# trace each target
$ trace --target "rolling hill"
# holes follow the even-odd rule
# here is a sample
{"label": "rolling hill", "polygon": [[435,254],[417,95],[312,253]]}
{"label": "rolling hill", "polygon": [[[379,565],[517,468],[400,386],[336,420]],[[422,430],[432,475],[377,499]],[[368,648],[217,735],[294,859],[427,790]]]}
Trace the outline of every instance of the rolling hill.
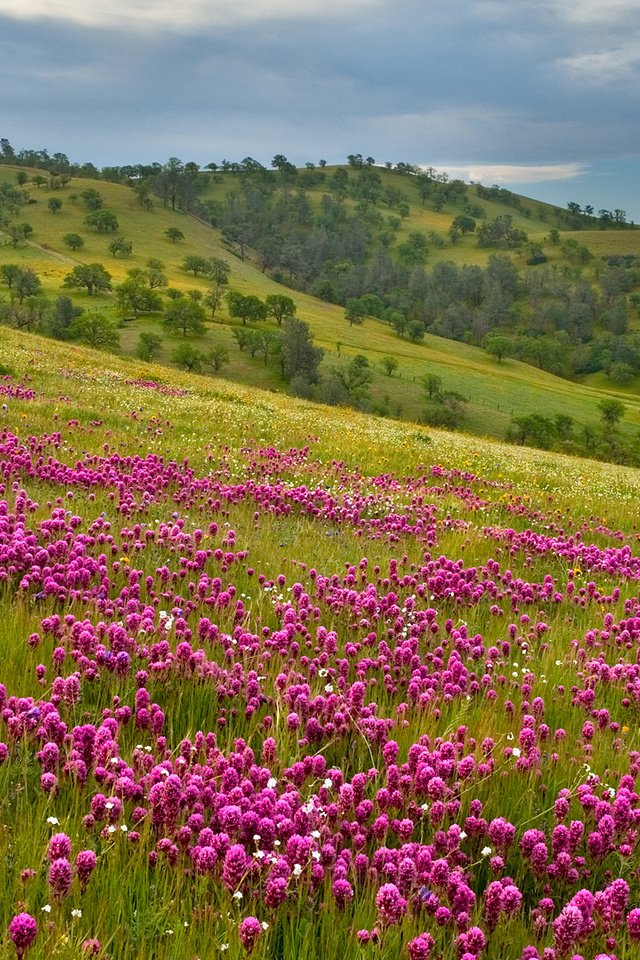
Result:
{"label": "rolling hill", "polygon": [[[632,438],[640,425],[640,404],[635,373],[624,385],[616,385],[598,372],[570,380],[507,356],[498,362],[478,345],[424,333],[418,343],[397,335],[389,324],[369,316],[361,326],[347,323],[343,306],[325,301],[273,279],[279,272],[261,265],[259,253],[249,246],[239,258],[238,245],[225,230],[201,221],[206,210],[215,223],[228,197],[241,191],[242,176],[217,172],[213,175],[199,174],[197,216],[177,209],[155,196],[150,205],[141,204],[135,185],[73,178],[61,189],[51,190],[44,184],[25,183],[28,199],[14,219],[28,222],[34,230],[25,241],[0,247],[0,265],[14,263],[37,272],[45,294],[51,298],[63,293],[63,280],[76,264],[103,263],[112,276],[114,286],[125,280],[129,270],[144,270],[150,258],[162,261],[170,288],[183,292],[208,290],[208,281],[182,269],[188,255],[226,259],[230,267],[229,288],[262,298],[281,292],[294,299],[297,316],[308,324],[315,342],[325,351],[321,371],[327,374],[360,353],[368,359],[372,374],[369,407],[383,414],[416,422],[423,417],[426,396],[421,382],[425,376],[440,377],[443,389],[459,394],[467,401],[462,426],[466,432],[503,438],[513,416],[570,416],[578,429],[599,422],[602,397],[621,398],[626,406],[620,435]],[[567,230],[567,212],[504,192],[479,198],[475,187],[465,187],[438,210],[428,196],[423,203],[411,178],[386,169],[375,169],[383,191],[392,191],[391,200],[380,214],[380,202],[366,201],[384,228],[390,217],[395,221],[392,248],[400,248],[413,234],[425,234],[428,244],[427,273],[439,264],[486,268],[492,256],[507,256],[526,277],[541,268],[527,265],[528,249],[507,250],[480,246],[472,233],[459,235],[453,243],[448,233],[453,219],[474,205],[482,207],[482,222],[505,217],[543,251],[549,275],[580,274],[595,282],[604,256],[640,256],[640,232],[632,228],[588,229],[586,218],[578,218],[580,230]],[[238,325],[223,305],[202,336],[188,339],[199,349],[216,345],[226,348],[229,359],[220,376],[280,392],[284,387],[276,369],[239,350],[233,335]],[[168,364],[182,336],[165,333],[158,314],[142,315],[122,325],[126,311],[119,309],[113,293],[72,292],[76,306],[105,312],[120,322],[120,352],[133,355],[141,331],[157,332],[164,338],[156,359]],[[99,190],[103,206],[118,218],[118,234],[133,245],[130,256],[111,256],[108,247],[113,237],[85,226],[88,208],[81,195],[87,190]],[[325,180],[303,189],[311,218],[321,211],[327,185]],[[583,269],[569,263],[563,245],[568,239],[589,250],[593,259]],[[37,176],[37,171],[0,165],[0,184],[15,185],[19,173]],[[70,232],[82,235],[84,246],[71,251],[64,239]],[[381,363],[385,357],[394,357],[398,364],[392,375],[385,375]],[[364,201],[347,196],[342,202],[347,211],[355,212]],[[172,243],[165,231],[178,229],[184,238]],[[629,307],[630,334],[636,329],[635,312]],[[52,197],[63,202],[56,213],[48,205]],[[325,177],[334,177],[336,168],[325,168]],[[558,231],[560,242],[552,241],[552,231]],[[277,330],[276,325],[267,323],[261,328]]]}

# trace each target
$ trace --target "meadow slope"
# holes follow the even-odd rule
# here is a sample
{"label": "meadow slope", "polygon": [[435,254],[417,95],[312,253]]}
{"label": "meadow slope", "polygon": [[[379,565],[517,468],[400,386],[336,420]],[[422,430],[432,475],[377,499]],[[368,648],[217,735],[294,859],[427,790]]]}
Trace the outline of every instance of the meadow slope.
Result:
{"label": "meadow slope", "polygon": [[[539,413],[551,418],[560,414],[572,417],[577,429],[599,422],[598,403],[606,396],[621,398],[628,408],[620,428],[624,437],[635,434],[640,423],[640,408],[634,383],[622,390],[597,375],[594,384],[571,382],[510,358],[498,363],[481,348],[427,334],[422,344],[398,338],[389,326],[370,318],[363,327],[348,325],[342,308],[280,285],[261,272],[249,255],[244,262],[230,252],[217,231],[194,218],[162,206],[158,200],[150,211],[141,209],[131,188],[103,181],[75,179],[55,194],[64,204],[56,215],[47,208],[50,195],[46,188],[27,187],[34,202],[21,209],[20,217],[30,222],[35,232],[26,244],[0,246],[0,264],[15,263],[32,268],[41,277],[45,294],[57,297],[65,276],[78,263],[104,262],[115,286],[124,280],[130,269],[143,269],[151,257],[163,261],[170,286],[182,291],[207,289],[207,280],[186,273],[181,267],[187,254],[227,259],[231,268],[230,288],[260,297],[283,292],[295,299],[298,316],[309,324],[316,343],[326,351],[321,370],[326,373],[360,353],[365,355],[374,369],[371,393],[373,406],[391,416],[417,422],[424,416],[425,394],[420,382],[425,375],[441,376],[443,389],[456,391],[467,399],[463,428],[470,433],[503,438],[512,417]],[[231,320],[223,304],[214,322],[209,322],[204,336],[187,338],[197,348],[225,347],[230,359],[222,374],[230,380],[282,392],[284,386],[275,369],[239,350],[233,336],[237,321]],[[121,235],[134,243],[130,257],[112,257],[107,248],[112,237],[89,230],[83,224],[88,209],[79,197],[86,188],[100,189],[106,207],[117,215]],[[164,338],[157,360],[170,365],[173,353],[184,337],[164,331],[160,315],[149,315],[125,324],[120,333],[122,353],[133,355],[141,331],[158,333]],[[575,236],[598,251],[627,252],[640,251],[640,231],[581,231]],[[430,251],[429,266],[441,261],[486,264],[491,251],[478,247],[472,237],[463,238],[455,245]],[[410,217],[402,224],[401,235],[415,229],[444,230],[453,215],[423,209],[413,196]],[[113,292],[90,297],[85,291],[72,291],[75,303],[86,310],[104,310],[120,323],[125,312],[119,310]],[[532,217],[515,216],[519,226],[526,225],[532,240],[545,240],[549,224],[534,215],[539,208],[548,219],[552,210],[529,201]],[[69,233],[79,232],[86,241],[82,249],[71,252],[62,239]],[[384,357],[395,356],[399,366],[392,377],[384,374],[380,365]],[[15,169],[0,165],[0,182],[15,182]],[[173,226],[183,231],[184,240],[173,244],[165,234]],[[504,214],[506,207],[485,202],[488,214]],[[548,243],[545,248],[552,264],[560,254]],[[215,199],[222,186],[212,185],[209,196]],[[380,176],[397,182],[388,171],[380,171]],[[411,199],[412,191],[399,180]]]}
{"label": "meadow slope", "polygon": [[640,473],[337,410],[4,330],[0,346],[0,591],[0,853],[5,887],[0,920],[1,956],[178,960],[210,957],[323,960],[493,960],[634,959],[640,938],[638,647],[640,616],[637,513]]}

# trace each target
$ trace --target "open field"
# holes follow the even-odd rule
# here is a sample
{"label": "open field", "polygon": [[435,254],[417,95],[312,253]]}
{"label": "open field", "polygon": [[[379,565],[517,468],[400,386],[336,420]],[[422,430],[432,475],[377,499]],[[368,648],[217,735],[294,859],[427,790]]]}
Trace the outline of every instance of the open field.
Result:
{"label": "open field", "polygon": [[638,647],[640,616],[637,508],[640,473],[329,408],[3,329],[0,345],[0,591],[0,852],[5,890],[0,909],[0,956],[176,960],[197,958],[339,960],[521,960],[635,960],[640,938]]}

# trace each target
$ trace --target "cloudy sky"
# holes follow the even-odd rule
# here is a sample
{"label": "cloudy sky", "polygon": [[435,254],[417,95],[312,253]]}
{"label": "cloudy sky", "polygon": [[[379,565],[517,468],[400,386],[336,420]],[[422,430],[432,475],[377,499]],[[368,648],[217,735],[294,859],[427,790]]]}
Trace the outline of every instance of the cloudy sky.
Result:
{"label": "cloudy sky", "polygon": [[251,156],[268,165],[276,152],[299,164],[310,161],[344,162],[348,153],[433,166],[462,178],[506,185],[538,199],[625,210],[629,219],[640,220],[640,0],[238,0],[0,0],[0,132],[15,148],[32,147],[67,153],[72,160],[103,165],[167,160],[171,156],[200,163]]}

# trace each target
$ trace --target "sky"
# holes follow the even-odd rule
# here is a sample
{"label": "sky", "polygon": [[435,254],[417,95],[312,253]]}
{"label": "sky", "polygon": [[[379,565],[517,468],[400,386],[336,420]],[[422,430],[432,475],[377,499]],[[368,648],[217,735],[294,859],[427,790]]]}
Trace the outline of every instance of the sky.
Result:
{"label": "sky", "polygon": [[46,149],[98,166],[166,161],[171,156],[202,164],[253,157],[268,166],[276,153],[299,165],[320,160],[342,164],[350,152],[386,161],[432,166],[466,181],[498,184],[543,201],[626,211],[628,220],[640,221],[640,0],[294,0],[0,0],[0,137],[7,137],[14,148]]}

